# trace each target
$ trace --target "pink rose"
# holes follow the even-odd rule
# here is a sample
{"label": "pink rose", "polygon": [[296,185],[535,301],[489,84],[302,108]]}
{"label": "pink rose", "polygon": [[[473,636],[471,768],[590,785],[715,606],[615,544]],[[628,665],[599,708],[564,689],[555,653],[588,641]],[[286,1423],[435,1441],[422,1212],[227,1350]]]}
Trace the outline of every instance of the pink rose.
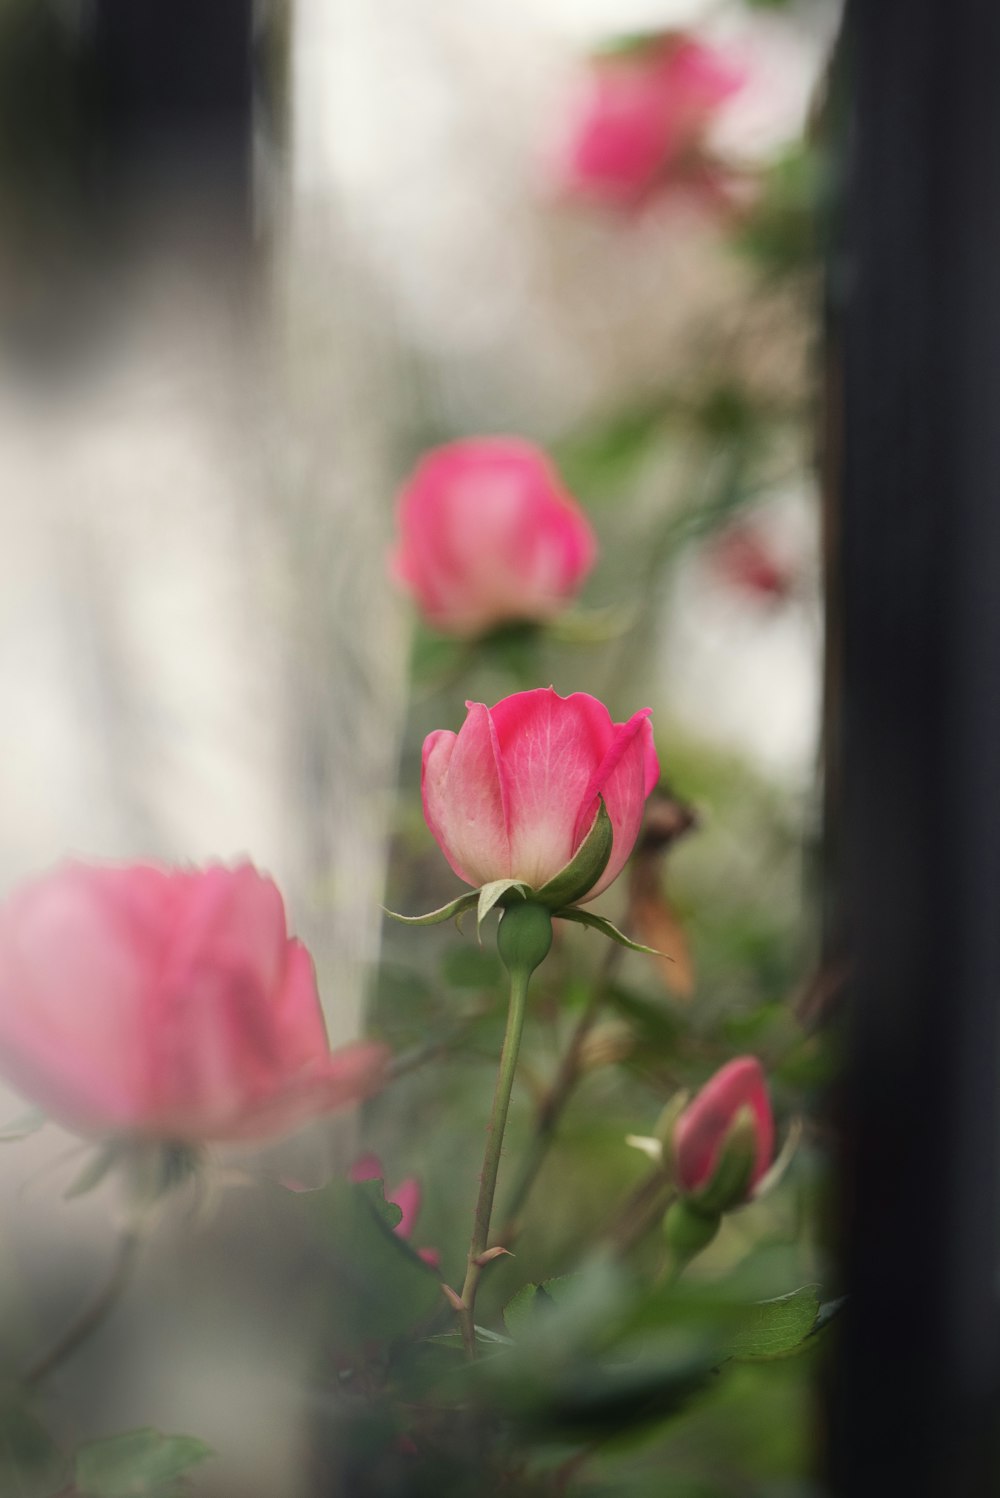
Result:
{"label": "pink rose", "polygon": [[602,875],[582,898],[590,901],[612,882],[623,867],[637,839],[645,801],[660,775],[647,708],[635,713],[626,724],[614,724],[605,705],[583,692],[561,698],[551,687],[514,694],[492,707],[469,702],[467,719],[458,734],[439,729],[424,742],[422,787],[425,820],[458,877],[474,887],[510,877],[539,890],[571,860],[592,827],[602,796],[613,827],[612,852]]}
{"label": "pink rose", "polygon": [[545,455],[531,443],[508,437],[486,437],[451,443],[426,453],[401,491],[398,505],[399,543],[392,560],[393,573],[410,591],[430,623],[440,631],[469,637],[506,622],[549,619],[574,597],[595,560],[596,544],[589,522]]}
{"label": "pink rose", "polygon": [[735,1126],[745,1119],[753,1133],[753,1165],[746,1194],[750,1193],[771,1165],[774,1148],[774,1123],[764,1072],[756,1057],[742,1056],[727,1063],[708,1081],[677,1119],[672,1136],[674,1166],[679,1187],[683,1193],[698,1193],[710,1184],[724,1148]]}
{"label": "pink rose", "polygon": [[275,884],[248,865],[177,871],[146,864],[103,866],[69,862],[14,892],[0,909],[0,1071],[22,1092],[69,1126],[88,1133],[126,1133],[185,1142],[270,1137],[287,1131],[318,1114],[357,1102],[381,1085],[386,1055],[381,1046],[363,1042],[330,1052],[308,951],[288,937],[282,898]]}
{"label": "pink rose", "polygon": [[715,198],[721,184],[706,148],[706,135],[721,105],[744,81],[743,75],[722,52],[681,33],[653,37],[629,50],[595,57],[570,135],[562,176],[569,191],[619,204],[633,204],[646,199],[658,184],[689,187]]}

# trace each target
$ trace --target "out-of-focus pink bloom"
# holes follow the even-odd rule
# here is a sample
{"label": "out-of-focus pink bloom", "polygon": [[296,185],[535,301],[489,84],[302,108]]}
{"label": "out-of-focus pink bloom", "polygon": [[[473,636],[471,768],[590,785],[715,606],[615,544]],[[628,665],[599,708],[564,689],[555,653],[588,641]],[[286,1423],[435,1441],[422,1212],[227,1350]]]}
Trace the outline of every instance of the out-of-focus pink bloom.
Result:
{"label": "out-of-focus pink bloom", "polygon": [[[385,1200],[401,1208],[402,1217],[392,1230],[406,1241],[411,1239],[422,1201],[422,1191],[418,1180],[411,1176],[390,1190],[386,1187]],[[367,1153],[358,1159],[349,1172],[349,1179],[356,1182],[374,1179],[385,1179],[381,1160],[374,1153]],[[418,1256],[432,1267],[437,1267],[440,1261],[439,1251],[432,1248],[417,1249]]]}
{"label": "out-of-focus pink bloom", "polygon": [[672,1136],[674,1166],[679,1187],[685,1193],[698,1192],[710,1184],[724,1148],[735,1126],[744,1119],[752,1127],[754,1151],[753,1164],[747,1189],[747,1195],[771,1166],[774,1150],[774,1122],[764,1073],[758,1059],[744,1055],[727,1063],[707,1082],[677,1119]]}
{"label": "out-of-focus pink bloom", "polygon": [[473,887],[504,878],[518,879],[538,890],[566,866],[590,831],[602,796],[611,820],[614,838],[610,861],[593,887],[582,898],[590,901],[613,881],[624,865],[638,836],[645,800],[660,776],[648,708],[639,711],[623,724],[614,724],[606,707],[594,697],[578,692],[563,699],[550,687],[510,695],[491,709],[480,703],[467,703],[468,715],[458,735],[443,729],[430,734],[423,745],[423,806],[428,825],[456,874]]}
{"label": "out-of-focus pink bloom", "polygon": [[590,523],[543,452],[527,441],[506,437],[484,437],[451,443],[426,453],[404,486],[398,501],[399,542],[392,558],[392,572],[411,592],[430,624],[442,631],[468,637],[512,621],[546,620],[575,596],[596,559],[596,544]]}
{"label": "out-of-focus pink bloom", "polygon": [[684,187],[713,199],[724,195],[724,177],[707,150],[707,135],[722,104],[744,84],[744,74],[725,53],[688,35],[674,32],[648,38],[625,51],[594,56],[570,132],[562,172],[564,187],[572,193],[625,206],[634,205],[648,198],[657,187]]}
{"label": "out-of-focus pink bloom", "polygon": [[382,1046],[362,1042],[330,1052],[309,952],[288,937],[283,901],[275,884],[248,864],[188,871],[140,863],[118,866],[69,862],[15,891],[0,908],[0,1073],[60,1121],[87,1134],[129,1134],[182,1142],[268,1138],[287,1132],[311,1117],[355,1103],[381,1086],[387,1054]]}
{"label": "out-of-focus pink bloom", "polygon": [[791,568],[779,559],[760,533],[749,525],[733,524],[712,541],[709,551],[709,560],[715,572],[735,589],[766,602],[779,603],[788,598],[794,588],[794,576]]}

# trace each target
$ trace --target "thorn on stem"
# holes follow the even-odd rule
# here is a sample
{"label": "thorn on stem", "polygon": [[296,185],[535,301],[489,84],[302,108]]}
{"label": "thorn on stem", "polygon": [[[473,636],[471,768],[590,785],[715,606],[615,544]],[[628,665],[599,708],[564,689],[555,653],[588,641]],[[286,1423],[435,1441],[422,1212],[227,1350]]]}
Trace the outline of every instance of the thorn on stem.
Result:
{"label": "thorn on stem", "polygon": [[503,1246],[494,1246],[476,1257],[473,1261],[476,1266],[482,1268],[492,1261],[501,1256],[513,1256],[513,1254]]}
{"label": "thorn on stem", "polygon": [[441,1287],[442,1292],[449,1303],[456,1312],[462,1313],[466,1311],[467,1307],[461,1296],[447,1284],[442,1283]]}

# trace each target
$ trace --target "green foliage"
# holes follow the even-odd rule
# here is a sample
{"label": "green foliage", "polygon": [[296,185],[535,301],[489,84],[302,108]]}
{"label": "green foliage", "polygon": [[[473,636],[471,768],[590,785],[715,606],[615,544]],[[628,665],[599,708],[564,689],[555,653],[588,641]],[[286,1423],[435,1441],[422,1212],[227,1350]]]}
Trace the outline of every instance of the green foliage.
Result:
{"label": "green foliage", "polygon": [[82,1498],[177,1498],[187,1487],[186,1478],[194,1468],[212,1455],[211,1449],[197,1438],[180,1435],[165,1435],[151,1428],[143,1428],[87,1444],[78,1451],[75,1464],[75,1484]]}
{"label": "green foliage", "polygon": [[288,1208],[303,1215],[325,1263],[330,1334],[340,1348],[357,1348],[373,1340],[390,1339],[410,1333],[443,1303],[437,1279],[431,1270],[393,1230],[401,1218],[399,1207],[385,1201],[381,1181],[352,1182],[337,1178],[318,1191],[289,1193]]}
{"label": "green foliage", "polygon": [[65,1480],[65,1464],[53,1441],[38,1417],[14,1388],[7,1388],[0,1395],[0,1492],[13,1498],[49,1498]]}

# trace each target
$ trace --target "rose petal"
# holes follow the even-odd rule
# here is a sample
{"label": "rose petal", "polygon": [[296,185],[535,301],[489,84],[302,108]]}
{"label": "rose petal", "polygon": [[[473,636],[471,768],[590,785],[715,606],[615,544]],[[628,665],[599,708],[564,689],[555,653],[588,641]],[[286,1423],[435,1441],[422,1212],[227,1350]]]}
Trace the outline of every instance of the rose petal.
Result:
{"label": "rose petal", "polygon": [[521,879],[537,889],[560,871],[570,859],[592,823],[594,810],[582,831],[579,824],[583,801],[594,775],[614,739],[615,730],[606,707],[596,699],[581,692],[562,699],[551,687],[508,696],[491,710],[508,788],[511,848],[509,877]]}
{"label": "rose petal", "polygon": [[432,832],[453,869],[467,883],[476,887],[495,879],[509,877],[511,859],[507,781],[499,755],[497,738],[489,712],[483,704],[469,703],[467,718],[458,736],[444,730],[430,734],[425,741],[423,751],[422,790],[425,817]]}

